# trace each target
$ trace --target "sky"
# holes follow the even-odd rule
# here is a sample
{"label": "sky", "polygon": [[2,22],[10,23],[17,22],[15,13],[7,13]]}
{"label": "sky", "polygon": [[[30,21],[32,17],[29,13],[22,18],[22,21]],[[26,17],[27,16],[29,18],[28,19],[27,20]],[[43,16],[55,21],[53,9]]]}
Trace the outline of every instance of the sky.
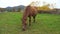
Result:
{"label": "sky", "polygon": [[25,5],[26,6],[30,4],[30,3],[34,1],[34,2],[38,1],[40,3],[37,5],[42,6],[43,4],[43,2],[50,3],[48,4],[52,4],[57,3],[53,6],[56,8],[60,8],[60,0],[0,0],[0,7],[5,8],[9,6],[11,7],[21,5]]}

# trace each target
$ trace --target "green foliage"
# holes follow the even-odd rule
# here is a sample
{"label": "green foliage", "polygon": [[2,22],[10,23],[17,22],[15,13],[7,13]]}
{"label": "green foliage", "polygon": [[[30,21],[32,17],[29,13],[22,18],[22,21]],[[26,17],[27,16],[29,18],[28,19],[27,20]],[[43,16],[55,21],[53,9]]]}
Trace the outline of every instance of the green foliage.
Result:
{"label": "green foliage", "polygon": [[38,10],[51,10],[51,8],[49,8],[49,4],[45,5],[44,5],[40,7],[38,7]]}
{"label": "green foliage", "polygon": [[50,14],[38,14],[36,18],[36,23],[33,23],[32,21],[32,25],[30,27],[26,26],[28,27],[26,31],[22,31],[22,20],[21,22],[22,17],[22,13],[18,12],[9,12],[5,13],[0,13],[0,34],[60,34],[60,15]]}

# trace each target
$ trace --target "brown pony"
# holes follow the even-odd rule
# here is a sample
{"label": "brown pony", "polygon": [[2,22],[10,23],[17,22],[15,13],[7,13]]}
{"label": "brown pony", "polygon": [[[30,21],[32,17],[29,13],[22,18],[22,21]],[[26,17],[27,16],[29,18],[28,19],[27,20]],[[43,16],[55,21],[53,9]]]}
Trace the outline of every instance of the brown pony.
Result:
{"label": "brown pony", "polygon": [[31,24],[31,17],[33,17],[35,23],[35,18],[37,14],[37,10],[36,7],[32,6],[28,5],[30,6],[27,6],[23,14],[22,20],[23,28],[24,32],[26,29],[26,28],[27,23],[26,23],[28,16],[29,18],[29,27]]}

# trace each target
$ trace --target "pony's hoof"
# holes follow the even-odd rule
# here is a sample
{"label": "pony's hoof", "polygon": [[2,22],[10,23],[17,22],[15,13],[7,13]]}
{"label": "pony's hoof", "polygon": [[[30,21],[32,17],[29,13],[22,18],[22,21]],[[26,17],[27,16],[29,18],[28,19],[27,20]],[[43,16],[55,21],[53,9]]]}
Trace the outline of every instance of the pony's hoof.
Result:
{"label": "pony's hoof", "polygon": [[25,29],[22,29],[22,31],[25,31]]}

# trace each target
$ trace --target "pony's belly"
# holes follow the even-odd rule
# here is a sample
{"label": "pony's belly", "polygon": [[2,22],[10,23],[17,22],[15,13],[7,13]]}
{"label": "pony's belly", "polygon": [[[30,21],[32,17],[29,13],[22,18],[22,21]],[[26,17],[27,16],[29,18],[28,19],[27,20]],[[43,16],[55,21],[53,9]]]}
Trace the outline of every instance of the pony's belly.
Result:
{"label": "pony's belly", "polygon": [[30,13],[29,16],[33,16],[37,14],[34,13]]}

